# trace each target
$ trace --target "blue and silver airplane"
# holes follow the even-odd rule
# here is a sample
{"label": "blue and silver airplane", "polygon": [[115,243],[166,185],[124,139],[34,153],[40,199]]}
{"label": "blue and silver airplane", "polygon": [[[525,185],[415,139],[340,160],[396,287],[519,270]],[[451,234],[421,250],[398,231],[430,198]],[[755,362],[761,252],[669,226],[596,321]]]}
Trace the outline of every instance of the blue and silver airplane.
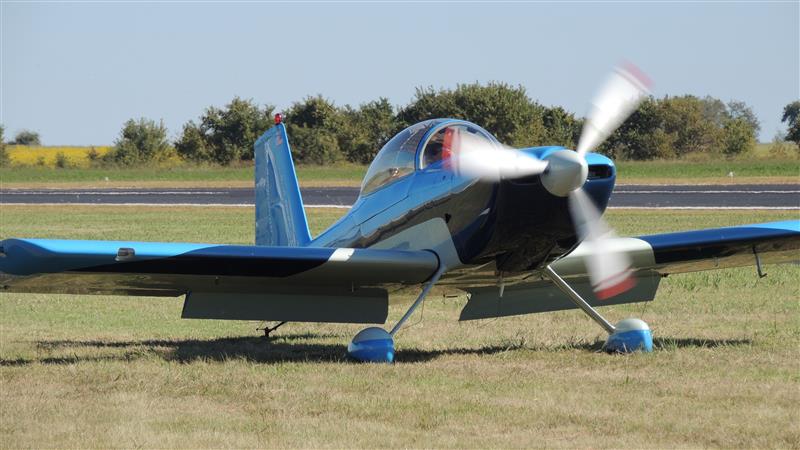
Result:
{"label": "blue and silver airplane", "polygon": [[762,264],[797,261],[800,248],[800,220],[625,238],[616,237],[601,217],[614,187],[616,170],[610,158],[587,151],[597,146],[622,123],[648,92],[646,79],[633,68],[617,69],[594,102],[576,151],[559,147],[507,148],[477,124],[453,119],[428,120],[401,131],[381,149],[365,175],[359,198],[349,212],[316,238],[310,234],[282,117],[255,144],[256,174],[255,246],[184,243],[24,239],[6,239],[0,242],[0,288],[5,292],[21,292],[184,297],[183,318],[291,322],[386,323],[389,305],[399,291],[419,286],[421,293],[391,330],[373,326],[358,332],[348,347],[348,355],[360,361],[389,362],[395,360],[394,336],[435,285],[467,292],[468,300],[460,315],[461,321],[580,308],[610,334],[604,348],[613,352],[651,351],[652,335],[647,323],[631,317],[612,324],[595,309],[600,306],[653,300],[662,277],[672,274],[754,264],[761,276]]}

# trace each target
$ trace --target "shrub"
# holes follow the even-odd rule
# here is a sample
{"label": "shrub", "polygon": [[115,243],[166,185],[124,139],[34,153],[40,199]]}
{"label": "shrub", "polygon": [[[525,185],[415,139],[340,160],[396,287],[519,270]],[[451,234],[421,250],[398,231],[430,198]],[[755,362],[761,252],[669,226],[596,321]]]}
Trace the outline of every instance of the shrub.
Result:
{"label": "shrub", "polygon": [[271,127],[273,107],[269,105],[260,108],[251,100],[246,100],[236,97],[224,108],[209,107],[201,117],[199,125],[192,122],[187,123],[184,127],[182,135],[175,144],[175,148],[179,155],[185,159],[197,161],[210,161],[226,165],[236,161],[248,161],[254,159],[253,146],[258,137]]}
{"label": "shrub", "polygon": [[58,152],[55,156],[55,166],[58,168],[66,168],[70,165],[69,162],[68,158],[66,156],[63,152]]}
{"label": "shrub", "polygon": [[723,129],[722,148],[722,152],[729,157],[743,154],[752,150],[755,145],[755,131],[751,124],[746,120],[742,118],[732,118],[726,122]]}
{"label": "shrub", "polygon": [[786,159],[792,157],[796,157],[800,155],[800,146],[786,140],[786,134],[778,131],[775,135],[769,149],[769,154],[772,159]]}
{"label": "shrub", "polygon": [[100,155],[94,146],[90,147],[86,154],[88,160],[89,160],[90,164],[95,164],[100,159]]}
{"label": "shrub", "polygon": [[115,142],[113,151],[108,154],[106,159],[122,165],[131,165],[163,160],[169,157],[171,148],[167,140],[167,130],[162,121],[158,123],[149,119],[141,118],[137,120],[130,119],[124,125],[119,137]]}
{"label": "shrub", "polygon": [[16,135],[14,140],[11,144],[22,145],[29,145],[36,146],[41,145],[40,138],[39,134],[33,131],[27,130],[20,130]]}
{"label": "shrub", "polygon": [[212,161],[213,159],[207,143],[207,139],[202,130],[192,120],[184,125],[182,136],[175,144],[176,151],[182,158],[198,162],[203,161]]}
{"label": "shrub", "polygon": [[406,126],[428,119],[449,117],[467,120],[480,125],[495,136],[502,142],[510,145],[525,146],[541,144],[545,138],[545,129],[543,123],[543,116],[545,108],[529,98],[526,91],[522,86],[514,87],[504,83],[493,82],[483,86],[478,83],[468,84],[459,84],[455,90],[426,88],[417,88],[415,99],[398,113],[399,118]]}
{"label": "shrub", "polygon": [[296,157],[299,162],[315,164],[326,164],[335,162],[341,160],[342,156],[336,137],[332,132],[324,129],[298,126],[292,126],[291,146]]}

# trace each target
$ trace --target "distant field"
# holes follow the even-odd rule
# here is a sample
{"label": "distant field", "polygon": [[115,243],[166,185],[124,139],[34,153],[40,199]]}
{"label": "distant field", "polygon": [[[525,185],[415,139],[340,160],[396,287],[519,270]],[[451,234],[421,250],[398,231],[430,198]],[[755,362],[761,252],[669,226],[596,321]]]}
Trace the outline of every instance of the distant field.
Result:
{"label": "distant field", "polygon": [[88,167],[90,164],[89,154],[93,149],[97,157],[101,157],[111,150],[112,146],[37,146],[7,145],[7,151],[11,164],[15,165],[34,166],[41,166],[50,168],[56,167],[57,155],[63,155],[67,165],[79,167]]}
{"label": "distant field", "polygon": [[[233,167],[205,166],[191,166],[187,165],[168,168],[79,168],[59,169],[40,167],[26,167],[0,168],[0,183],[7,188],[32,187],[63,187],[67,188],[86,187],[166,187],[253,186],[253,166]],[[359,186],[366,171],[366,166],[350,164],[339,164],[328,166],[300,166],[296,168],[301,185],[309,187],[324,186]]]}
{"label": "distant field", "polygon": [[639,184],[652,183],[656,184],[696,182],[709,184],[714,183],[782,183],[787,182],[800,183],[800,159],[770,160],[761,159],[743,160],[721,160],[711,162],[669,161],[627,161],[617,162],[618,172],[618,183]]}
{"label": "distant field", "polygon": [[[175,160],[159,166],[139,168],[88,168],[87,147],[37,147],[9,146],[12,164],[16,167],[0,168],[0,183],[7,188],[38,187],[62,187],[66,188],[89,187],[236,187],[251,186],[253,182],[253,169],[251,165],[229,167],[193,165]],[[770,153],[770,144],[760,144],[750,155],[733,159],[719,158],[715,159],[655,161],[618,161],[618,183],[639,184],[695,183],[800,183],[800,161],[795,150],[778,157]],[[323,166],[301,165],[296,168],[301,185],[308,187],[331,186],[359,186],[368,167],[347,162]],[[57,153],[62,153],[70,161],[67,168],[53,168]],[[107,152],[110,147],[95,147],[100,155]]]}
{"label": "distant field", "polygon": [[[404,447],[508,448],[512,447],[623,448],[800,448],[800,303],[800,266],[768,266],[768,277],[758,280],[754,267],[667,277],[654,303],[602,308],[611,321],[632,315],[646,319],[655,331],[656,349],[652,354],[614,356],[598,353],[603,332],[581,313],[573,311],[464,323],[455,322],[465,297],[445,298],[436,291],[398,336],[398,363],[391,365],[352,364],[344,359],[345,345],[362,326],[288,324],[267,341],[258,334],[256,322],[180,320],[181,299],[0,294],[0,442],[3,448],[58,447],[67,448]],[[3,206],[0,210],[0,238],[12,236],[251,243],[253,239],[253,208],[57,207]],[[606,215],[622,236],[795,218],[797,212],[615,210]],[[336,210],[308,210],[315,234],[343,213]],[[404,305],[391,308],[390,324],[403,313]]]}

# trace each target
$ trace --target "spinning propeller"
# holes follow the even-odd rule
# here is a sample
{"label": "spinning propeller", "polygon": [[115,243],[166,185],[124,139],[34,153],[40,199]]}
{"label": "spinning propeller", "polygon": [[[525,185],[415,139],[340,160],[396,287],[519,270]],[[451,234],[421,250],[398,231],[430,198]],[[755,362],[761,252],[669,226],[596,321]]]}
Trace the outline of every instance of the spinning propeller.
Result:
{"label": "spinning propeller", "polygon": [[582,187],[587,180],[588,168],[585,156],[589,148],[596,148],[630,115],[649,92],[650,80],[634,66],[628,64],[615,70],[594,100],[580,137],[577,150],[558,150],[541,159],[522,151],[491,142],[466,133],[457,134],[454,144],[457,167],[463,174],[490,181],[540,175],[543,186],[553,195],[569,198],[569,209],[579,238],[587,248],[586,264],[590,280],[597,297],[603,299],[617,295],[633,287],[629,258],[625,254],[615,251],[608,238],[614,237],[613,231],[601,217],[600,213]]}

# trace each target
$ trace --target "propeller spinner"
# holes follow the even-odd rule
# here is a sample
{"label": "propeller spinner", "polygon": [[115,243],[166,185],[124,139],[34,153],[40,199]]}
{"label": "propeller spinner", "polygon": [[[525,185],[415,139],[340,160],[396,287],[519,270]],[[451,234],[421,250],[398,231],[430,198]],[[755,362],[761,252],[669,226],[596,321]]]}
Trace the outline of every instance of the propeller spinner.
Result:
{"label": "propeller spinner", "polygon": [[582,187],[587,180],[588,166],[585,156],[588,150],[598,146],[623,123],[649,93],[650,81],[640,70],[631,64],[626,64],[615,69],[595,98],[581,134],[577,150],[559,150],[540,160],[531,154],[464,134],[455,137],[456,165],[462,174],[490,181],[540,175],[543,186],[552,194],[561,197],[568,197],[570,212],[579,238],[588,249],[586,264],[590,280],[597,297],[601,299],[608,298],[626,291],[633,286],[629,258],[624,254],[615,251],[607,239],[615,235]]}

